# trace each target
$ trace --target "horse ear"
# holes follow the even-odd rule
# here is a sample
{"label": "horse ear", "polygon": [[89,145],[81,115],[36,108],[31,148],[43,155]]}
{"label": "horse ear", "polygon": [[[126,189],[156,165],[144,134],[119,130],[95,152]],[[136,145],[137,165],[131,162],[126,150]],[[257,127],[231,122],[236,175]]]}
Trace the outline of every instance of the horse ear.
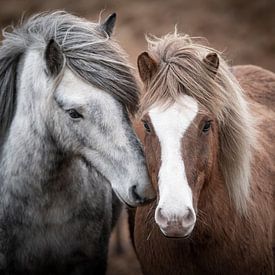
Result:
{"label": "horse ear", "polygon": [[47,69],[48,71],[51,76],[56,77],[61,71],[63,67],[64,61],[64,57],[60,47],[55,41],[54,39],[51,39],[48,44],[45,51],[45,57]]}
{"label": "horse ear", "polygon": [[214,53],[208,53],[204,59],[203,60],[204,64],[205,62],[206,67],[210,72],[213,77],[216,75],[219,65],[219,58],[217,54],[213,52]]}
{"label": "horse ear", "polygon": [[137,63],[140,77],[143,82],[148,82],[153,76],[156,73],[157,69],[157,64],[155,60],[146,52],[143,52],[138,56]]}
{"label": "horse ear", "polygon": [[104,23],[101,24],[101,29],[102,27],[103,31],[107,33],[109,37],[112,35],[116,20],[116,13],[114,13],[110,15],[104,22]]}

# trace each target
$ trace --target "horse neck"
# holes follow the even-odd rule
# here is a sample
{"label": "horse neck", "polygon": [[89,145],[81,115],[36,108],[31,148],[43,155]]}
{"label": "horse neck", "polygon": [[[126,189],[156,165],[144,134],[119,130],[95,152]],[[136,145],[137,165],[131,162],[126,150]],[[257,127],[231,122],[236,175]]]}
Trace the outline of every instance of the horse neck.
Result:
{"label": "horse neck", "polygon": [[30,109],[25,110],[19,107],[14,117],[1,152],[1,160],[0,173],[2,186],[6,190],[23,193],[25,189],[28,194],[33,190],[41,187],[58,173],[58,169],[64,158],[64,156],[59,152],[50,135],[48,134],[47,129],[43,121],[39,119],[39,115],[35,117]]}
{"label": "horse neck", "polygon": [[16,121],[17,118],[15,117],[10,129],[8,136],[3,148],[1,159],[1,166],[0,171],[3,177],[4,183],[12,187],[13,185],[19,187],[23,185],[33,185],[37,186],[46,181],[57,172],[58,165],[62,160],[62,156],[58,152],[50,137],[46,135],[42,136],[30,122],[26,124],[26,120],[20,127],[20,120]]}

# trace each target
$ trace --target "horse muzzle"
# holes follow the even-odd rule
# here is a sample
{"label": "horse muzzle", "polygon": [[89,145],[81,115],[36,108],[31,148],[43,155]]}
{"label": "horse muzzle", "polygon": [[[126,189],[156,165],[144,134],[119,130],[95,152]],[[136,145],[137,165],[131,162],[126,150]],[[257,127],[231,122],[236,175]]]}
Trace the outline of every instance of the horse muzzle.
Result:
{"label": "horse muzzle", "polygon": [[134,185],[129,188],[126,196],[124,195],[123,197],[123,193],[119,192],[114,187],[113,189],[115,193],[120,200],[120,201],[126,205],[131,208],[137,207],[151,202],[152,201],[156,198],[156,195],[152,187],[148,185],[148,188],[140,188],[136,185]]}
{"label": "horse muzzle", "polygon": [[136,185],[135,185],[131,187],[129,191],[130,195],[130,197],[133,199],[131,200],[136,202],[136,206],[138,206],[149,203],[156,198],[156,195],[152,187],[150,186],[145,190],[139,191]]}
{"label": "horse muzzle", "polygon": [[184,238],[189,236],[193,230],[195,225],[196,219],[196,217],[194,211],[189,208],[186,208],[182,213],[178,214],[168,215],[162,208],[158,207],[156,210],[155,217],[156,222],[158,225],[161,231],[166,237],[175,238]]}

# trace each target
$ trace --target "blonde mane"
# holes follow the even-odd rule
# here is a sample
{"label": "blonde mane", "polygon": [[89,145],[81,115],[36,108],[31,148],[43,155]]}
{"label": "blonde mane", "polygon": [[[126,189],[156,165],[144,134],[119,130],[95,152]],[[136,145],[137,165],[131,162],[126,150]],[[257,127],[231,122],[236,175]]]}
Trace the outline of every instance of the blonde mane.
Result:
{"label": "blonde mane", "polygon": [[[191,96],[213,113],[217,118],[219,126],[219,138],[220,142],[219,163],[230,197],[239,213],[245,213],[247,208],[247,201],[249,197],[250,177],[250,164],[252,147],[255,140],[255,133],[252,123],[251,115],[241,87],[219,52],[211,48],[198,43],[192,38],[187,35],[181,35],[176,32],[160,38],[152,37],[147,39],[149,46],[149,53],[158,65],[158,70],[146,86],[146,91],[141,98],[140,109],[142,113],[146,112],[153,104],[158,103],[168,105],[178,100],[179,93],[185,93]],[[219,66],[215,78],[207,69],[203,60],[207,54],[212,52],[216,53],[219,58]]]}

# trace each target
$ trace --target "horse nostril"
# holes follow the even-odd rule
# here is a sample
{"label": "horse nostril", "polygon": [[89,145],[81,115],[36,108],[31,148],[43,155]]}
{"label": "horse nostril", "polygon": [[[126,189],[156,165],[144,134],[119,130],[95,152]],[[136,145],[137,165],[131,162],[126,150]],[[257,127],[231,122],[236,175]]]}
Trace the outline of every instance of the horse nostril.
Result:
{"label": "horse nostril", "polygon": [[184,223],[189,224],[190,222],[190,224],[194,222],[194,214],[192,210],[188,207],[186,210],[186,212],[184,216],[183,217]]}
{"label": "horse nostril", "polygon": [[138,194],[137,190],[137,186],[135,185],[131,187],[131,191],[130,191],[132,196],[134,200],[141,203],[143,202],[143,198]]}
{"label": "horse nostril", "polygon": [[166,226],[168,222],[168,220],[165,216],[162,211],[162,209],[160,206],[158,209],[157,207],[156,214],[156,219],[157,223],[162,224],[160,225]]}

